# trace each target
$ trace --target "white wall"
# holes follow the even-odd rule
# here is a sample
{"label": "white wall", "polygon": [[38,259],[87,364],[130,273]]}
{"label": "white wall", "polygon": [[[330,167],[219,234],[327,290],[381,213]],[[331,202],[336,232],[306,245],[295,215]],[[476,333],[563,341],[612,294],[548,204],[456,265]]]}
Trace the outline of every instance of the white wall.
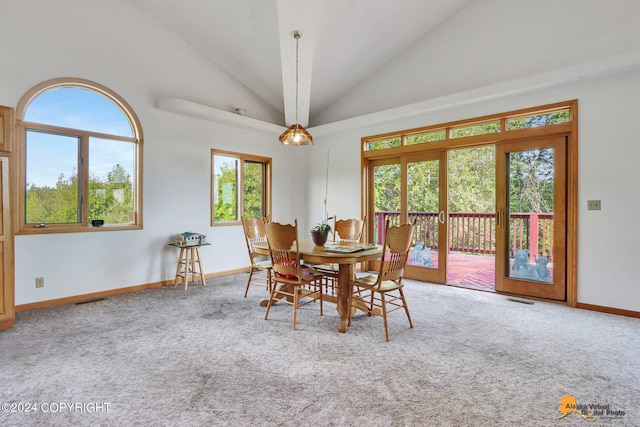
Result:
{"label": "white wall", "polygon": [[[304,185],[295,178],[303,166],[304,153],[293,147],[281,147],[274,135],[239,129],[203,120],[186,117],[154,108],[155,97],[174,96],[230,111],[238,105],[247,109],[247,116],[264,120],[277,121],[278,113],[219,69],[215,68],[191,47],[173,36],[130,2],[118,0],[106,2],[76,0],[46,1],[26,0],[18,2],[2,2],[0,39],[4,40],[2,65],[0,69],[0,105],[16,106],[21,96],[34,85],[52,78],[70,76],[85,78],[106,85],[124,98],[138,114],[144,131],[144,231],[131,231],[15,236],[15,301],[17,305],[172,279],[175,272],[178,250],[167,245],[177,234],[189,230],[205,234],[213,244],[201,250],[205,272],[212,273],[245,267],[249,264],[241,227],[209,227],[210,177],[210,149],[215,148],[273,157],[274,217],[288,219],[290,215],[301,216],[307,211],[295,212],[306,204],[291,196],[303,193]],[[45,288],[35,288],[35,277],[45,277]]]}
{"label": "white wall", "polygon": [[[640,239],[640,225],[637,218],[640,211],[640,198],[636,183],[640,182],[640,146],[637,129],[637,119],[640,115],[640,71],[628,71],[599,78],[513,96],[498,96],[493,100],[471,101],[466,105],[452,106],[445,101],[430,112],[404,119],[383,120],[378,124],[362,126],[316,139],[321,141],[313,150],[331,152],[330,196],[329,200],[330,212],[341,216],[361,214],[358,194],[360,190],[359,147],[361,137],[453,121],[573,99],[579,99],[579,127],[578,302],[635,311],[640,311],[640,283],[636,261]],[[308,170],[314,174],[308,188],[311,210],[309,220],[314,218],[324,194],[324,170],[310,163]],[[586,211],[586,203],[593,198],[602,200],[602,211]]]}
{"label": "white wall", "polygon": [[345,93],[343,97],[312,118],[313,125],[328,123],[353,115],[350,111],[373,112],[486,86],[551,70],[569,67],[620,55],[640,49],[640,26],[636,23],[640,12],[640,2],[633,0],[617,0],[604,2],[599,0],[547,0],[525,1],[501,0],[472,0],[457,12],[382,67],[376,70],[361,83]]}

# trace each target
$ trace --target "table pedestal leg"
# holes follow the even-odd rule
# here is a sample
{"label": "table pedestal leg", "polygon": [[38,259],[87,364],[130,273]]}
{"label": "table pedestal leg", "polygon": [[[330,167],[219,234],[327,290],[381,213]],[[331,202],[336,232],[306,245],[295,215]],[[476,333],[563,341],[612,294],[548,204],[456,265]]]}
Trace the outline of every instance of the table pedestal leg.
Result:
{"label": "table pedestal leg", "polygon": [[352,279],[354,266],[350,264],[339,264],[338,281],[338,288],[337,297],[338,311],[341,317],[339,331],[343,333],[347,332],[347,326],[351,312],[351,299],[353,291],[353,286]]}

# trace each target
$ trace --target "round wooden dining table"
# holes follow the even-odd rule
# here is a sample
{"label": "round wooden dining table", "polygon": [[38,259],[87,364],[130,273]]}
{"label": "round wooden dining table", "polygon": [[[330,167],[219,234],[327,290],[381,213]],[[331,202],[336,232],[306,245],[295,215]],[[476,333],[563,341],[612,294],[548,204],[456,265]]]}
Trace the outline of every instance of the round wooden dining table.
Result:
{"label": "round wooden dining table", "polygon": [[[359,263],[382,257],[383,249],[382,245],[342,242],[336,245],[328,244],[324,246],[316,246],[311,239],[300,239],[298,251],[302,260],[309,264],[338,264],[338,281],[336,302],[338,311],[341,317],[339,331],[343,333],[347,332],[347,327],[351,313],[351,300],[353,292],[353,281],[355,265]],[[268,243],[264,242],[255,245],[256,252],[269,255]],[[263,300],[260,305],[266,305],[269,300]],[[362,310],[366,311],[367,307],[363,305]]]}

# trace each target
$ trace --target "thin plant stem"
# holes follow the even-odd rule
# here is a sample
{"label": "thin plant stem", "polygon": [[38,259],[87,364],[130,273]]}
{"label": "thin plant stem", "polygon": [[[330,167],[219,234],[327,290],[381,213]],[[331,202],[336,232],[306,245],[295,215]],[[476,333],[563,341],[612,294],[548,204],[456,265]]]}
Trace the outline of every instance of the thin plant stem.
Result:
{"label": "thin plant stem", "polygon": [[324,216],[325,222],[328,218],[327,200],[328,196],[328,189],[329,169],[329,150],[328,148],[327,153],[326,173],[325,188],[324,209]]}

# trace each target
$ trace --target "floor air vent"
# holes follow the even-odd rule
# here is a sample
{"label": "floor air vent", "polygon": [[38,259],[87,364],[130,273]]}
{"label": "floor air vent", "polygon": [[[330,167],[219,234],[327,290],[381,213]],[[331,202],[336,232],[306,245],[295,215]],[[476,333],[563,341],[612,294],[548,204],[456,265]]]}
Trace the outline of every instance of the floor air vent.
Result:
{"label": "floor air vent", "polygon": [[82,301],[76,302],[75,305],[79,305],[96,302],[105,300],[105,298],[96,298],[94,299],[90,299]]}
{"label": "floor air vent", "polygon": [[509,301],[525,304],[532,305],[535,303],[533,301],[517,299],[515,298],[508,298]]}

